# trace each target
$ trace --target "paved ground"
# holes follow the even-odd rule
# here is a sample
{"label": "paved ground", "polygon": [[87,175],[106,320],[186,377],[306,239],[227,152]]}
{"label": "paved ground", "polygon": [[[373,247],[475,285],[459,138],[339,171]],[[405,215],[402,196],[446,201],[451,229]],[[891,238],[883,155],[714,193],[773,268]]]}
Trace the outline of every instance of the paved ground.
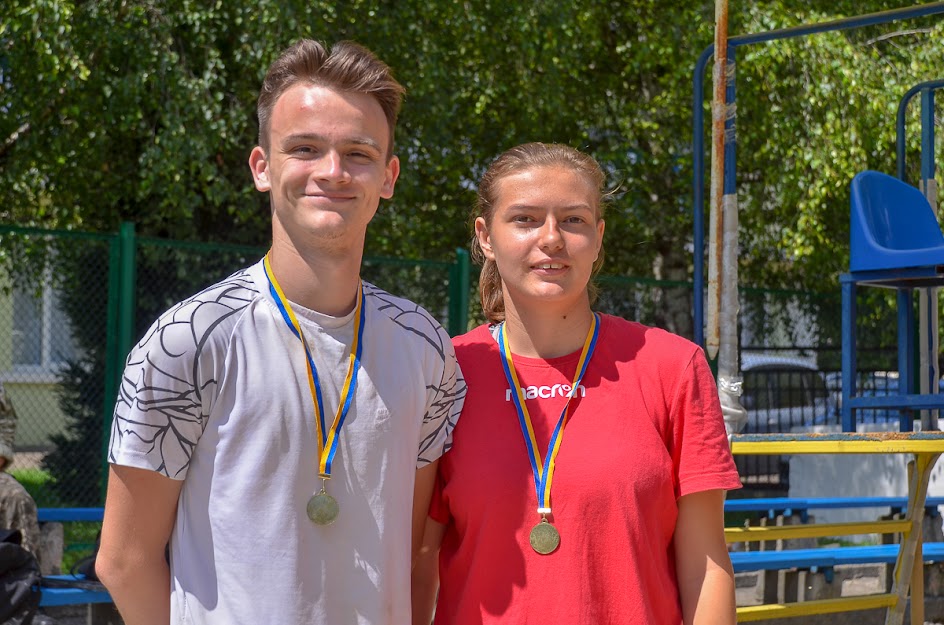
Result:
{"label": "paved ground", "polygon": [[90,606],[65,606],[53,608],[42,609],[49,621],[34,621],[34,625],[124,625],[122,621],[112,606],[99,605],[90,609]]}

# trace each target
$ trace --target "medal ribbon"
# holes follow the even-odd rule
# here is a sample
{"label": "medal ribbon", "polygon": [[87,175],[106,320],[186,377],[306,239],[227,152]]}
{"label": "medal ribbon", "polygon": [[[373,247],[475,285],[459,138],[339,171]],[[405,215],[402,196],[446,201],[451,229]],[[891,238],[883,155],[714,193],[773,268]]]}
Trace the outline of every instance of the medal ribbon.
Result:
{"label": "medal ribbon", "polygon": [[505,376],[514,391],[512,395],[525,441],[533,473],[540,514],[550,513],[550,492],[556,457],[561,446],[563,430],[569,417],[570,404],[583,377],[596,345],[600,323],[599,317],[595,312],[577,366],[568,399],[562,410],[550,440],[547,454],[542,463],[541,453],[538,448],[533,427],[525,401],[525,397],[517,376],[510,351],[507,345],[507,334],[506,323],[502,324],[498,339]]}
{"label": "medal ribbon", "polygon": [[305,340],[301,327],[271,268],[268,253],[264,259],[264,269],[269,283],[270,291],[288,327],[301,342],[305,350],[309,388],[314,405],[319,459],[319,476],[325,479],[330,478],[332,463],[337,450],[338,438],[351,404],[355,391],[363,345],[363,335],[365,311],[365,296],[362,282],[358,280],[358,290],[354,316],[354,336],[349,355],[349,366],[341,391],[341,397],[334,421],[328,429],[326,426],[320,381],[309,346]]}

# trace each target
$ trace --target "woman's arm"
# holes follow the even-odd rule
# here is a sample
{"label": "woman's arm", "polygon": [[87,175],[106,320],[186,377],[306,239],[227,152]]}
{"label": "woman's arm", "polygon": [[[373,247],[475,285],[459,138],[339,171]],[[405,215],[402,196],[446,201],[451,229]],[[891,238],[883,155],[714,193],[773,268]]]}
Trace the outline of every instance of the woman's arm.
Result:
{"label": "woman's arm", "polygon": [[432,621],[439,583],[438,572],[439,551],[446,526],[430,518],[427,518],[422,542],[418,553],[414,561],[414,566],[412,574],[412,625],[429,625]]}
{"label": "woman's arm", "polygon": [[679,512],[674,535],[674,542],[677,574],[684,625],[732,625],[736,622],[734,574],[724,538],[724,519],[723,512],[724,490],[710,490],[682,496],[679,501]]}

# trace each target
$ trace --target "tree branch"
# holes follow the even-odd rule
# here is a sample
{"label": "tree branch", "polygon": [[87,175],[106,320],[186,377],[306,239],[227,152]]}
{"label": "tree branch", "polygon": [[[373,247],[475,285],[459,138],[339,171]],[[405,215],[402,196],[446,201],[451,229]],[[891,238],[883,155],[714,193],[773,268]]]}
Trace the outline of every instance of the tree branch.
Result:
{"label": "tree branch", "polygon": [[0,160],[2,160],[17,141],[31,130],[31,126],[29,122],[25,122],[7,138],[0,147]]}
{"label": "tree branch", "polygon": [[864,45],[873,45],[876,43],[897,37],[919,34],[929,34],[932,30],[929,28],[920,29],[904,30],[887,33],[866,41]]}

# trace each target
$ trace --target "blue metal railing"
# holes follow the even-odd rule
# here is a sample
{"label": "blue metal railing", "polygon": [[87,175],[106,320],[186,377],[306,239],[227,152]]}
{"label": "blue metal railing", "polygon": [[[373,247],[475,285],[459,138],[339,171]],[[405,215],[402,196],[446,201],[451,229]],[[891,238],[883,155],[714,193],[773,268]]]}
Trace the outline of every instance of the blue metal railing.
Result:
{"label": "blue metal railing", "polygon": [[944,79],[921,82],[908,90],[901,99],[898,108],[896,122],[896,145],[897,177],[907,183],[906,171],[905,118],[908,105],[915,95],[922,93],[921,125],[922,129],[922,179],[927,179],[934,174],[934,126],[933,122],[934,106],[933,92],[944,87]]}

